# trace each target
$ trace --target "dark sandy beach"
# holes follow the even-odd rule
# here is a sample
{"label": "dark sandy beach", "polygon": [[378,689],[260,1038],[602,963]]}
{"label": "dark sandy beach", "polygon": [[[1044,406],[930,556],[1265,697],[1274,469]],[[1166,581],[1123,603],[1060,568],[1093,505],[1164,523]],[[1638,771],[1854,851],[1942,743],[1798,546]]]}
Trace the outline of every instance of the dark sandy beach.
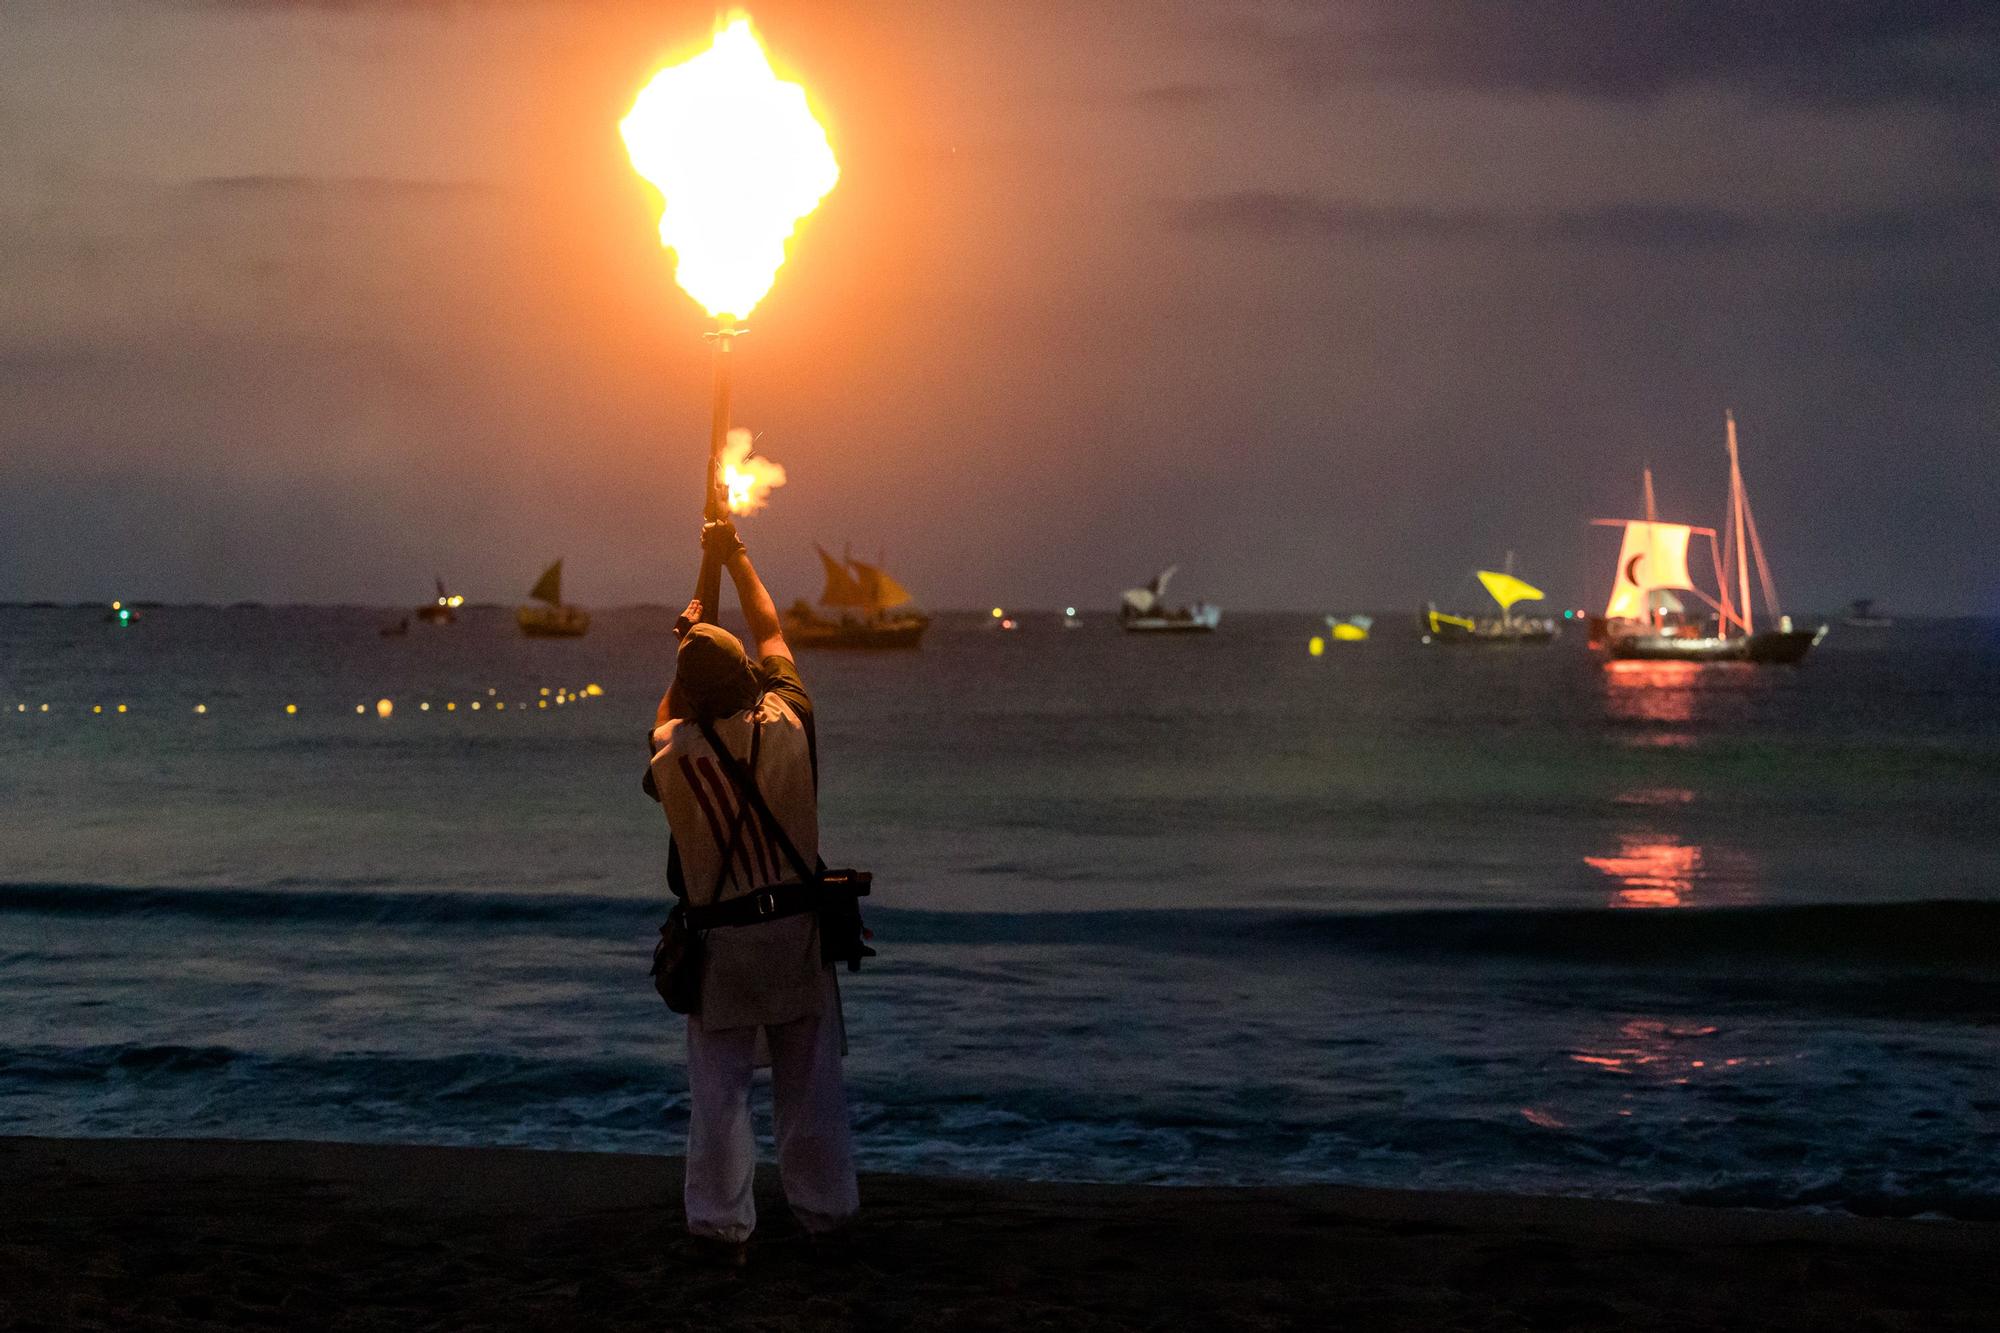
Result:
{"label": "dark sandy beach", "polygon": [[8,1329],[299,1328],[1108,1329],[1991,1328],[2000,1304],[2000,1229],[1989,1225],[1785,1215],[1587,1201],[1338,1189],[1163,1189],[865,1176],[866,1225],[854,1260],[830,1263],[811,1253],[762,1179],[763,1228],[744,1274],[721,1274],[692,1265],[678,1229],[679,1161],[660,1157],[294,1143],[0,1139],[0,1325]]}

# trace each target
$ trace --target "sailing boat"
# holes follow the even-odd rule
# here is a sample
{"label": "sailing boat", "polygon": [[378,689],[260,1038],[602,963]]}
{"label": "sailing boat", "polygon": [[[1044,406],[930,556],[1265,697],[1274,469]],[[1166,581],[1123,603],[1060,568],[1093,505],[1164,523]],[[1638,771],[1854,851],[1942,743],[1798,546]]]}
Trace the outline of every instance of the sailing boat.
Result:
{"label": "sailing boat", "polygon": [[1213,632],[1218,628],[1221,612],[1219,607],[1199,602],[1189,607],[1169,609],[1164,604],[1165,589],[1178,568],[1175,564],[1162,571],[1145,587],[1124,591],[1119,611],[1119,626],[1127,632],[1168,633]]}
{"label": "sailing boat", "polygon": [[463,605],[465,599],[462,595],[452,594],[448,592],[440,577],[433,576],[436,592],[435,601],[415,608],[414,615],[421,621],[432,624],[450,624],[455,622],[457,608]]}
{"label": "sailing boat", "polygon": [[1513,574],[1513,555],[1510,550],[1504,571],[1475,570],[1477,579],[1499,607],[1500,615],[1483,619],[1440,612],[1434,603],[1427,603],[1418,620],[1423,643],[1468,642],[1501,645],[1547,644],[1557,636],[1560,625],[1551,617],[1517,617],[1512,609],[1521,602],[1542,600],[1546,594]]}
{"label": "sailing boat", "polygon": [[835,613],[831,616],[819,614],[802,598],[785,613],[784,631],[789,643],[797,647],[870,649],[917,648],[931,618],[916,610],[897,610],[912,602],[912,595],[879,564],[870,564],[853,559],[850,552],[838,560],[816,545],[827,577],[819,605]]}
{"label": "sailing boat", "polygon": [[[1827,626],[1798,631],[1779,610],[1776,590],[1743,483],[1733,412],[1725,415],[1730,468],[1728,512],[1720,548],[1715,529],[1656,521],[1650,468],[1644,473],[1645,520],[1595,520],[1599,525],[1623,527],[1624,534],[1611,597],[1604,615],[1590,618],[1591,645],[1618,659],[1751,662],[1770,664],[1795,664],[1826,636]],[[1697,589],[1687,567],[1688,546],[1696,534],[1706,538],[1716,573],[1716,597]],[[1751,598],[1748,569],[1755,560],[1767,617],[1776,620],[1775,628],[1758,629]],[[1687,592],[1710,611],[1689,614],[1681,595]]]}
{"label": "sailing boat", "polygon": [[563,604],[561,597],[562,563],[560,558],[545,570],[528,594],[531,602],[517,609],[517,623],[524,634],[533,637],[580,637],[588,631],[591,617],[583,608]]}

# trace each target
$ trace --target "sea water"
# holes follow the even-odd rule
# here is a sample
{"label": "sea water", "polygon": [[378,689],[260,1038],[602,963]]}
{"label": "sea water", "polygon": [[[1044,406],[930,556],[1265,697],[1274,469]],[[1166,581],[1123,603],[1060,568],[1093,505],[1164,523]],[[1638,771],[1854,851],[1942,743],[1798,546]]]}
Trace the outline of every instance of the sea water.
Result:
{"label": "sea water", "polygon": [[[1547,648],[1425,647],[1393,617],[1367,642],[1306,652],[1313,616],[1230,616],[1214,637],[1146,638],[1030,614],[1016,633],[947,615],[917,653],[807,656],[801,670],[818,703],[826,854],[878,874],[868,914],[881,958],[842,982],[853,1047],[846,1068],[865,1168],[1169,1183],[1325,1181],[2000,1217],[2000,624],[1946,620],[1834,632],[1801,669],[1604,665],[1574,632]],[[639,789],[651,716],[670,667],[668,610],[603,611],[584,640],[524,640],[499,607],[382,638],[383,610],[158,607],[123,629],[89,609],[0,609],[0,1133],[321,1138],[678,1152],[687,1112],[679,1027],[647,982],[651,942],[666,907],[664,818]]]}

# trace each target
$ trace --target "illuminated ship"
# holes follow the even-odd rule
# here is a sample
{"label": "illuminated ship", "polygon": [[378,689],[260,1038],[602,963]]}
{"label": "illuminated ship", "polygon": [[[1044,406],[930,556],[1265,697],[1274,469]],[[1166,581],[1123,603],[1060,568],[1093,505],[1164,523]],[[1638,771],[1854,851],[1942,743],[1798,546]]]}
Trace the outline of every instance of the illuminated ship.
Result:
{"label": "illuminated ship", "polygon": [[1419,631],[1423,643],[1473,643],[1506,646],[1548,644],[1559,634],[1559,625],[1553,618],[1516,616],[1512,608],[1523,601],[1540,601],[1545,593],[1513,575],[1511,551],[1504,571],[1475,570],[1476,577],[1498,606],[1500,615],[1481,618],[1442,613],[1429,602],[1419,616]]}
{"label": "illuminated ship", "polygon": [[[1759,538],[1742,477],[1733,414],[1726,414],[1730,474],[1728,512],[1720,545],[1716,530],[1656,520],[1650,469],[1644,475],[1646,519],[1596,520],[1599,525],[1622,527],[1624,534],[1611,597],[1604,615],[1590,617],[1591,646],[1619,659],[1795,664],[1828,633],[1825,624],[1810,630],[1794,629],[1791,618],[1780,613],[1775,585]],[[1705,536],[1716,574],[1716,595],[1712,597],[1695,586],[1687,565],[1688,546],[1695,535]],[[1767,617],[1776,627],[1757,629],[1749,582],[1751,562],[1755,562]],[[1682,593],[1702,605],[1690,613]]]}
{"label": "illuminated ship", "polygon": [[1166,587],[1179,566],[1170,566],[1161,572],[1145,587],[1127,590],[1123,595],[1118,618],[1119,627],[1128,632],[1159,633],[1205,633],[1215,631],[1219,626],[1221,608],[1200,601],[1191,606],[1169,609],[1163,602]]}
{"label": "illuminated ship", "polygon": [[562,560],[558,559],[545,570],[528,594],[531,602],[516,609],[517,623],[524,634],[533,637],[579,637],[587,632],[591,619],[589,613],[581,608],[564,604],[561,599]]}
{"label": "illuminated ship", "polygon": [[913,649],[918,647],[931,619],[920,611],[905,609],[913,601],[911,594],[883,568],[853,559],[851,554],[838,560],[816,545],[827,579],[818,603],[831,614],[822,614],[801,598],[784,615],[784,634],[793,647],[860,649]]}
{"label": "illuminated ship", "polygon": [[431,624],[450,624],[456,621],[456,611],[464,602],[464,596],[449,593],[440,578],[434,578],[436,596],[434,601],[417,607],[413,613],[418,620]]}

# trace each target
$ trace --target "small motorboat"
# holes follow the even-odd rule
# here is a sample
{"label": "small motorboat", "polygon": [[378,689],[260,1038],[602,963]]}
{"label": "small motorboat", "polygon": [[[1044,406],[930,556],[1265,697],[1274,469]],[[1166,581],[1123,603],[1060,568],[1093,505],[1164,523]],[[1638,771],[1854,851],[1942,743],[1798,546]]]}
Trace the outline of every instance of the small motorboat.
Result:
{"label": "small motorboat", "polygon": [[1895,618],[1874,613],[1875,600],[1871,598],[1858,598],[1850,602],[1849,613],[1842,618],[1843,625],[1859,629],[1884,629],[1894,627]]}

